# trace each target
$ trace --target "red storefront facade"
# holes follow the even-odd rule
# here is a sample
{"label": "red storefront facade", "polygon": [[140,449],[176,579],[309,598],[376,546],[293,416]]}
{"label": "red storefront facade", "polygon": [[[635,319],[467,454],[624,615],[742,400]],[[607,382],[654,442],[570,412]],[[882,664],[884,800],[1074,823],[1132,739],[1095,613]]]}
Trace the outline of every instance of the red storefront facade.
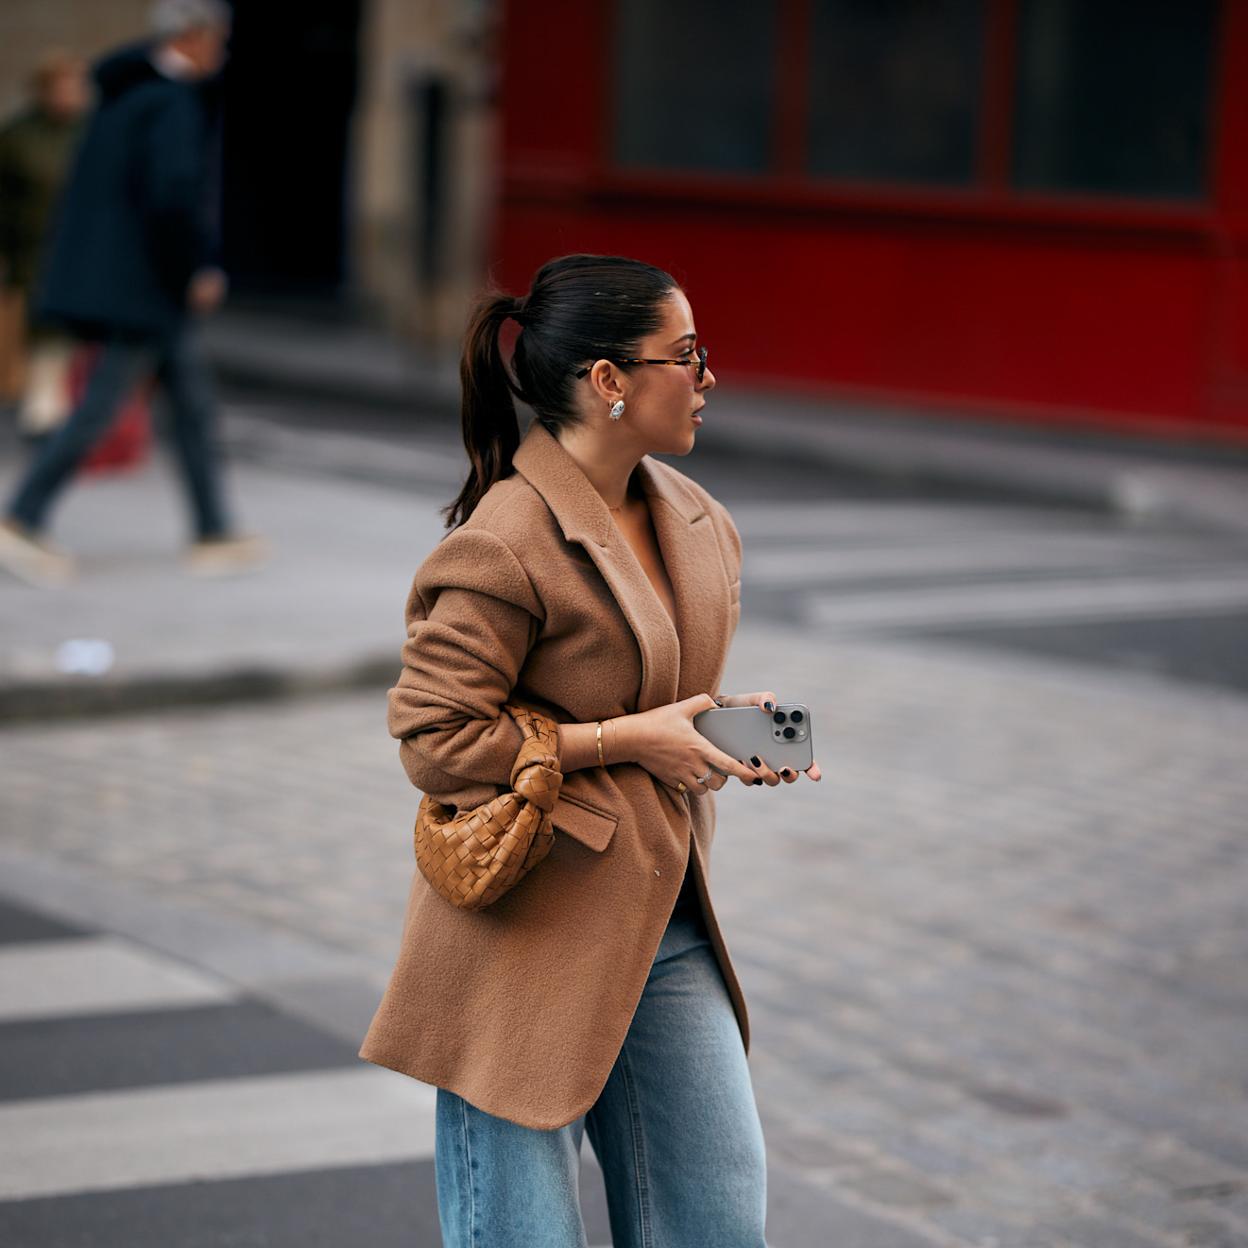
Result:
{"label": "red storefront facade", "polygon": [[632,254],[670,268],[685,285],[721,382],[799,388],[846,398],[1005,418],[1248,441],[1248,0],[775,0],[629,0],[584,4],[561,0],[505,0],[501,71],[502,153],[493,276],[520,291],[543,259],[569,250]]}

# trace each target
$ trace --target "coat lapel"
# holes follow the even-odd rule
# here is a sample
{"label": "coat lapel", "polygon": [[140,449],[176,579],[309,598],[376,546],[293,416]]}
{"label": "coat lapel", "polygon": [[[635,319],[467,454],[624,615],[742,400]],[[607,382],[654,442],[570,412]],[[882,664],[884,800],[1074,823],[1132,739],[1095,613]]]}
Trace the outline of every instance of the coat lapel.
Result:
{"label": "coat lapel", "polygon": [[627,540],[617,528],[605,503],[575,460],[543,425],[534,419],[513,458],[514,467],[543,497],[568,540],[582,545],[604,579],[636,637],[642,660],[642,684],[638,700],[638,711],[670,703],[700,692],[715,692],[728,643],[729,591],[711,518],[697,496],[649,455],[638,463],[638,479],[648,500],[659,547],[675,594],[676,628]]}
{"label": "coat lapel", "polygon": [[673,586],[678,632],[678,674],[675,701],[698,693],[716,693],[731,637],[730,593],[727,574],[712,519],[698,496],[666,465],[646,455],[638,465],[639,478],[649,500],[651,514],[663,559]]}

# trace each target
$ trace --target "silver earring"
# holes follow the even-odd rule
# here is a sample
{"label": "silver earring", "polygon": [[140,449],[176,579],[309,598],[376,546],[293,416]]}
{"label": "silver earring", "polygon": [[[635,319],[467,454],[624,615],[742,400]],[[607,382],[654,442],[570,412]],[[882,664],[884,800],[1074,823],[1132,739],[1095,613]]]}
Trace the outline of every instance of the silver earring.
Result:
{"label": "silver earring", "polygon": [[623,400],[617,400],[612,406],[609,413],[611,419],[615,420],[619,420],[624,412],[625,405]]}

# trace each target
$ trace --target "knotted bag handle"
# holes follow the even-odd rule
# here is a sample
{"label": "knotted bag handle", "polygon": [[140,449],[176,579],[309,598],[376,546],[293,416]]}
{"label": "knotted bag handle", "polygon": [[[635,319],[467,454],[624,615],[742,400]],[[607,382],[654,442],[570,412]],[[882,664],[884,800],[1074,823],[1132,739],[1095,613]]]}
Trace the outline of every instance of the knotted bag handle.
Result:
{"label": "knotted bag handle", "polygon": [[554,837],[551,815],[562,785],[556,721],[534,709],[507,702],[502,709],[512,716],[524,737],[510,774],[512,790],[470,810],[451,813],[450,809],[427,794],[422,797],[414,831],[415,856],[421,873],[439,894],[458,908],[472,910],[488,906],[511,888],[550,852]]}

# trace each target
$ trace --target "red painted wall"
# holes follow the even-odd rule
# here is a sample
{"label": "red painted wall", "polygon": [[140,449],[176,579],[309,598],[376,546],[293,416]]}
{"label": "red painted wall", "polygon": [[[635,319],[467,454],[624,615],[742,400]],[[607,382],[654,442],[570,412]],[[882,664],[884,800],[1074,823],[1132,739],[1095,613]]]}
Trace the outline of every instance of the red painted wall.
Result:
{"label": "red painted wall", "polygon": [[[613,170],[607,160],[608,6],[555,0],[509,0],[505,7],[502,76],[502,173],[493,276],[510,289],[525,290],[536,267],[552,255],[581,250],[632,254],[666,267],[685,285],[720,380],[808,387],[834,393],[997,416],[1248,439],[1248,0],[1225,0],[1214,92],[1213,188],[1209,203],[1169,209],[1137,202],[1019,194],[989,176],[986,188],[939,192],[810,183],[802,179],[642,174]],[[985,163],[991,167],[999,129],[985,124]],[[992,37],[1008,37],[1009,22],[1001,20]]]}

